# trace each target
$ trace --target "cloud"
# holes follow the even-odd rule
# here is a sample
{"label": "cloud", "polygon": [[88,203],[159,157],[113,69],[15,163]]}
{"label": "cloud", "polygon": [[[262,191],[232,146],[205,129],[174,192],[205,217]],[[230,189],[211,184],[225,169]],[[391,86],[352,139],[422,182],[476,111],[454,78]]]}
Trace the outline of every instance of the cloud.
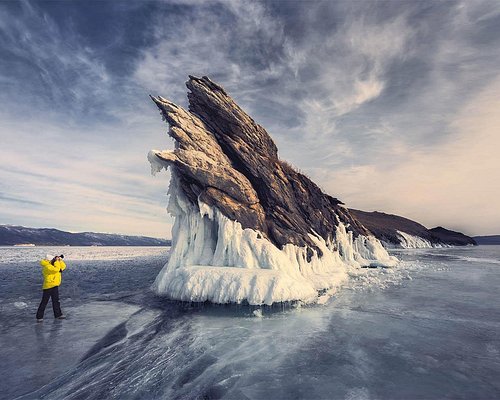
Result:
{"label": "cloud", "polygon": [[[55,226],[71,230],[92,230],[133,234],[139,233],[162,237],[170,236],[171,220],[165,215],[167,182],[150,176],[146,155],[150,146],[131,141],[117,148],[107,146],[106,139],[102,142],[85,140],[86,134],[85,130],[73,133],[79,140],[66,140],[64,128],[37,121],[15,121],[8,124],[4,119],[0,134],[4,142],[0,167],[0,186],[3,193],[0,203],[7,203],[7,207],[0,209],[0,223],[22,223],[26,225]],[[131,154],[123,153],[122,146],[132,146]],[[31,133],[38,132],[38,140],[34,140]]]}
{"label": "cloud", "polygon": [[[408,44],[413,32],[407,26],[407,14],[402,14],[382,24],[370,19],[371,9],[361,9],[357,14],[347,13],[341,26],[318,33],[314,19],[320,18],[321,8],[304,6],[301,14],[310,19],[299,41],[285,33],[288,21],[285,14],[273,13],[266,4],[242,2],[213,2],[190,7],[188,17],[182,15],[160,14],[155,22],[156,30],[154,43],[143,50],[142,61],[138,63],[134,78],[145,86],[185,106],[185,88],[178,83],[184,81],[187,74],[208,75],[222,83],[241,105],[272,133],[284,155],[289,156],[290,141],[308,147],[320,141],[324,149],[331,140],[340,140],[335,124],[338,118],[379,97],[384,90],[387,70],[395,59],[403,59],[411,53]],[[339,150],[349,148],[348,142],[343,140]],[[331,9],[332,14],[346,12],[342,9]]]}
{"label": "cloud", "polygon": [[11,202],[19,204],[24,204],[32,206],[32,205],[36,205],[38,206],[43,205],[43,203],[36,201],[20,198],[13,197],[8,195],[6,195],[0,192],[0,202]]}
{"label": "cloud", "polygon": [[500,164],[498,156],[500,145],[500,116],[498,112],[500,105],[500,74],[496,80],[467,103],[460,110],[450,121],[448,128],[454,133],[438,146],[421,149],[410,147],[400,148],[401,157],[399,161],[390,167],[386,165],[359,165],[334,172],[322,171],[326,189],[341,194],[341,198],[349,199],[348,207],[392,212],[413,218],[431,227],[439,224],[468,232],[469,234],[496,233],[500,231],[500,186],[495,183],[500,174]]}
{"label": "cloud", "polygon": [[[89,111],[89,103],[103,103],[110,81],[110,77],[104,65],[100,62],[93,49],[81,45],[78,35],[74,31],[64,30],[51,18],[36,6],[28,1],[17,3],[19,16],[14,17],[8,13],[2,13],[0,28],[2,33],[0,43],[3,57],[0,66],[3,73],[2,103],[6,104],[20,102],[14,106],[22,105],[33,113],[38,113],[40,108],[47,112],[47,105],[65,112],[69,117],[74,111],[74,117]],[[16,107],[9,107],[10,111],[15,111]]]}
{"label": "cloud", "polygon": [[74,231],[88,230],[148,235],[162,237],[170,236],[171,219],[165,213],[167,182],[150,177],[146,155],[150,148],[156,146],[165,128],[146,92],[132,81],[124,81],[106,67],[101,48],[89,47],[86,40],[67,19],[55,19],[37,3],[24,2],[12,5],[14,12],[1,14],[0,69],[2,73],[0,101],[2,105],[0,113],[0,135],[2,142],[0,153],[0,186],[4,195],[0,200],[5,205],[0,212],[0,223],[21,223],[28,226],[54,226]]}
{"label": "cloud", "polygon": [[185,88],[179,83],[186,80],[187,74],[200,75],[208,75],[222,82],[229,90],[233,89],[244,103],[247,95],[254,96],[256,91],[262,91],[261,85],[267,81],[278,78],[287,67],[281,58],[283,34],[279,20],[270,17],[263,6],[257,2],[232,1],[183,2],[185,13],[172,13],[167,9],[157,15],[154,22],[156,28],[153,42],[141,51],[142,60],[136,66],[134,77],[143,87],[159,92],[168,93],[169,97],[180,103],[185,102]]}
{"label": "cloud", "polygon": [[[469,145],[469,164],[495,170],[495,162],[484,148],[474,147],[480,120],[456,122],[473,103],[487,107],[485,92],[497,79],[500,13],[496,2],[426,2],[402,3],[333,1],[301,2],[187,1],[103,3],[83,7],[78,3],[5,2],[0,4],[0,138],[0,189],[7,199],[0,219],[23,219],[40,225],[51,222],[72,230],[102,230],[163,236],[172,222],[163,210],[168,176],[151,178],[145,155],[150,148],[171,147],[173,143],[164,135],[167,129],[147,95],[159,94],[186,106],[184,82],[188,74],[208,75],[222,84],[241,106],[270,132],[279,147],[280,155],[312,176],[320,185],[349,204],[403,213],[423,219],[429,225],[444,224],[439,215],[425,213],[429,196],[435,199],[434,210],[449,209],[447,193],[455,192],[458,220],[475,201],[469,194],[460,199],[459,192],[469,193],[470,184],[458,177],[467,175],[453,151],[466,157],[458,142]],[[464,225],[469,231],[481,232],[483,220],[479,218]],[[435,185],[424,177],[425,165],[434,168]],[[474,181],[475,189],[490,194],[487,188]],[[454,182],[452,191],[444,182]],[[51,197],[39,196],[49,190]]]}
{"label": "cloud", "polygon": [[[455,140],[462,141],[467,138],[474,143],[475,134],[456,129],[454,121],[467,105],[475,102],[482,91],[494,82],[500,55],[497,49],[499,35],[495,41],[492,35],[493,21],[499,19],[492,3],[449,3],[444,7],[414,5],[391,11],[370,8],[374,17],[366,23],[367,13],[359,9],[337,27],[332,39],[338,50],[334,53],[343,60],[327,62],[326,51],[323,64],[312,82],[321,82],[320,86],[328,89],[321,102],[305,104],[308,117],[298,129],[293,148],[285,143],[296,135],[287,135],[279,152],[315,179],[323,188],[354,207],[389,211],[410,216],[429,225],[447,224],[474,233],[498,231],[498,207],[492,207],[487,218],[473,218],[468,205],[478,202],[466,194],[470,193],[469,181],[461,178],[465,172],[451,163],[440,162],[440,153],[445,160],[452,155],[446,150]],[[472,147],[469,157],[475,165],[490,165],[484,171],[498,165],[497,157],[484,157],[483,149]],[[451,208],[447,184],[452,178],[454,183],[454,216],[441,217]],[[336,85],[336,80],[345,80],[349,88],[337,101],[334,96],[342,93],[341,86],[329,96],[330,88]],[[364,76],[375,77],[365,93],[355,84]],[[420,183],[429,173],[440,175],[432,189]],[[343,52],[342,37],[352,38],[353,49]],[[311,57],[302,55],[304,66],[310,66]],[[495,196],[488,196],[488,205],[497,204]],[[491,194],[491,189],[477,187],[477,191]],[[409,166],[421,165],[421,174]],[[434,154],[431,162],[427,154]],[[334,106],[336,100],[342,107]],[[363,101],[355,101],[358,95]],[[435,199],[431,205],[429,197]]]}

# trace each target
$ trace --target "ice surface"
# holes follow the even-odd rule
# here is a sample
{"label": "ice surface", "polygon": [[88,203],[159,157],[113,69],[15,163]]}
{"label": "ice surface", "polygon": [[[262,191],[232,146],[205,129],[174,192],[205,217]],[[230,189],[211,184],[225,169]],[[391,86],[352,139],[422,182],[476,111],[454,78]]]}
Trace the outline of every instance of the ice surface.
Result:
{"label": "ice surface", "polygon": [[156,155],[156,154],[162,152],[158,150],[150,150],[147,157],[151,167],[151,173],[153,176],[160,172],[163,169],[167,169],[165,164],[162,163]]}
{"label": "ice surface", "polygon": [[[255,307],[234,305],[183,304],[166,300],[149,292],[148,287],[162,268],[162,261],[155,255],[126,259],[124,255],[137,250],[123,248],[118,260],[98,260],[97,252],[106,252],[101,248],[86,248],[89,261],[70,262],[61,289],[63,309],[71,316],[66,321],[53,321],[50,314],[41,326],[34,322],[34,314],[40,298],[40,277],[37,263],[3,263],[0,250],[1,293],[0,314],[0,398],[11,399],[27,393],[22,399],[63,399],[67,400],[136,399],[349,399],[358,398],[381,399],[500,399],[500,344],[497,337],[500,327],[498,288],[500,284],[500,246],[479,246],[473,248],[401,249],[396,252],[401,260],[398,268],[371,269],[352,268],[341,290],[321,306],[285,307],[281,305]],[[27,303],[28,308],[16,308],[15,302]]]}
{"label": "ice surface", "polygon": [[[168,257],[167,248],[122,247],[0,247],[0,291],[2,299],[0,303],[0,360],[0,399],[12,399],[26,392],[37,389],[64,373],[92,351],[97,351],[102,347],[117,343],[135,330],[130,325],[130,318],[144,307],[140,301],[131,305],[125,301],[139,295],[150,285]],[[64,272],[60,292],[62,311],[69,316],[65,321],[55,320],[50,302],[46,309],[43,323],[35,323],[35,313],[41,299],[43,278],[39,261],[46,253],[66,255],[67,268]],[[27,396],[31,399],[36,399],[40,396]],[[145,310],[144,315],[155,310]],[[137,276],[141,277],[142,281],[138,281]]]}
{"label": "ice surface", "polygon": [[[175,218],[172,234],[172,248],[169,261],[158,276],[154,284],[155,291],[172,299],[191,301],[210,301],[218,303],[247,302],[254,305],[297,300],[308,302],[316,302],[318,290],[338,288],[347,279],[349,270],[363,266],[395,266],[397,259],[389,255],[378,240],[373,237],[359,236],[355,239],[341,222],[335,233],[335,240],[328,243],[321,237],[312,232],[310,236],[322,253],[321,257],[315,253],[309,261],[306,248],[288,244],[281,250],[255,230],[242,228],[241,224],[226,217],[218,210],[200,202],[197,207],[185,200],[180,191],[176,177],[172,173],[168,210]],[[151,167],[156,170],[155,164]]]}
{"label": "ice surface", "polygon": [[165,257],[167,247],[162,247],[134,246],[130,247],[122,246],[97,246],[89,248],[89,246],[44,246],[26,247],[0,246],[0,251],[1,263],[30,263],[37,262],[46,257],[49,250],[55,254],[64,254],[66,259],[72,260],[71,262],[79,261],[98,260],[130,260],[140,257]]}
{"label": "ice surface", "polygon": [[[34,315],[30,314],[28,319],[24,321],[19,321],[7,331],[3,331],[0,337],[0,346],[2,350],[2,364],[12,367],[1,371],[3,382],[10,382],[10,387],[2,388],[0,398],[10,398],[11,390],[21,387],[26,391],[33,390],[62,374],[70,367],[76,364],[88,353],[92,351],[97,351],[99,340],[118,325],[127,321],[133,313],[137,312],[140,308],[136,306],[113,302],[89,302],[83,305],[72,307],[65,307],[64,299],[62,299],[63,308],[68,317],[65,321],[53,320],[50,303],[47,308],[44,323],[34,323]],[[108,338],[108,345],[123,338],[117,336]],[[28,304],[20,308],[25,315]],[[14,305],[21,303],[17,301]],[[30,362],[21,362],[25,360]]]}

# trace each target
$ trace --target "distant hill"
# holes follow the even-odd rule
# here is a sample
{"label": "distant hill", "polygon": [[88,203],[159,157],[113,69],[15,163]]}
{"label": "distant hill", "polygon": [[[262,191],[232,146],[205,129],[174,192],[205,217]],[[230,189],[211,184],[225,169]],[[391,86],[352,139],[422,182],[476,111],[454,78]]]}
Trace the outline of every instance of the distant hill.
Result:
{"label": "distant hill", "polygon": [[472,238],[460,232],[453,231],[439,226],[434,228],[429,229],[434,238],[439,240],[444,243],[456,246],[469,245],[477,245],[477,242]]}
{"label": "distant hill", "polygon": [[396,244],[400,242],[400,238],[398,235],[397,231],[402,231],[413,236],[419,237],[429,241],[431,241],[431,235],[426,227],[412,220],[399,216],[376,211],[372,212],[350,209],[350,210],[358,220],[380,240],[390,243]]}
{"label": "distant hill", "polygon": [[[476,243],[473,239],[459,232],[456,232],[440,227],[429,229],[422,225],[412,220],[396,215],[388,214],[381,212],[368,212],[354,209],[350,209],[351,213],[369,230],[380,240],[389,245],[400,247],[430,247],[446,245],[456,246],[467,245],[475,245]],[[400,232],[411,236],[403,237]]]}
{"label": "distant hill", "polygon": [[97,233],[90,232],[72,233],[50,228],[29,228],[20,226],[0,225],[0,246],[27,244],[33,244],[37,246],[63,246],[67,245],[74,246],[168,246],[171,244],[170,240],[166,240],[141,236],[131,236],[115,234]]}
{"label": "distant hill", "polygon": [[490,235],[488,236],[477,236],[473,237],[478,244],[481,245],[500,245],[500,235]]}

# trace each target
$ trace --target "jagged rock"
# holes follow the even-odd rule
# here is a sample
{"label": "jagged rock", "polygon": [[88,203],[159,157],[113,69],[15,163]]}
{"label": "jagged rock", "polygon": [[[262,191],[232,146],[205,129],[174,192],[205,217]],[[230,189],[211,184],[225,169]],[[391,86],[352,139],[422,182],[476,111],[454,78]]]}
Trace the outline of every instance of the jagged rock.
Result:
{"label": "jagged rock", "polygon": [[189,76],[188,86],[189,112],[161,97],[151,97],[170,126],[169,134],[176,140],[176,150],[156,152],[156,156],[174,168],[187,198],[195,205],[199,200],[218,209],[229,219],[238,221],[245,228],[250,228],[258,231],[280,248],[289,243],[299,246],[306,246],[321,253],[308,234],[314,233],[327,240],[333,240],[336,228],[341,221],[356,236],[370,234],[344,206],[341,201],[322,192],[319,187],[304,175],[298,172],[287,163],[279,159],[277,147],[266,130],[245,113],[221,87],[206,77],[200,78]]}

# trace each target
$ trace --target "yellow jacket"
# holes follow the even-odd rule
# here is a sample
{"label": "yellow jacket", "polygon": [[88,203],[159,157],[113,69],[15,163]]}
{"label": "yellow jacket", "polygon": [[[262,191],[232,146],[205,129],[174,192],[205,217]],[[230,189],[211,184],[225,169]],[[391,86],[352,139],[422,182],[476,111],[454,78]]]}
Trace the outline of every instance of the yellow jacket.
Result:
{"label": "yellow jacket", "polygon": [[49,289],[60,285],[62,280],[62,276],[60,271],[63,271],[66,267],[64,261],[60,260],[55,261],[53,266],[50,262],[50,260],[44,259],[40,261],[42,268],[43,277],[44,275],[43,289]]}

